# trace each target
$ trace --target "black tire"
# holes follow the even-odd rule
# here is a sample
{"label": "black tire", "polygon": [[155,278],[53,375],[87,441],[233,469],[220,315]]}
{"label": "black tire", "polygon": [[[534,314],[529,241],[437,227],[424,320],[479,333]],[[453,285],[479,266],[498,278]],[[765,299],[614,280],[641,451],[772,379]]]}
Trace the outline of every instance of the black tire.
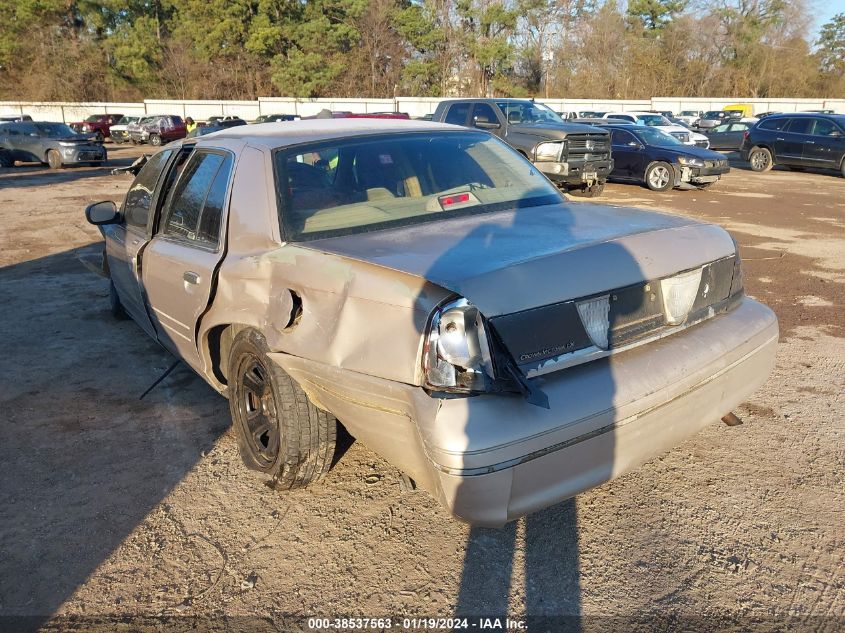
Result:
{"label": "black tire", "polygon": [[46,155],[46,161],[50,169],[60,169],[62,166],[62,162],[61,157],[58,151],[54,149],[49,149]]}
{"label": "black tire", "polygon": [[157,147],[162,145],[162,141],[161,137],[157,134],[151,134],[148,141],[150,145]]}
{"label": "black tire", "polygon": [[109,291],[110,313],[117,320],[125,320],[128,318],[128,314],[121,302],[115,286],[111,278],[109,281]]}
{"label": "black tire", "polygon": [[590,198],[597,197],[602,194],[604,187],[604,182],[598,182],[589,187],[577,188],[568,191],[572,196]]}
{"label": "black tire", "polygon": [[101,131],[97,131],[95,135],[95,138],[96,142],[104,142],[105,138]]}
{"label": "black tire", "polygon": [[10,168],[14,166],[14,161],[10,158],[4,153],[0,152],[0,168]]}
{"label": "black tire", "polygon": [[124,143],[125,142],[123,138],[123,137],[120,136],[116,137],[110,136],[110,140],[114,143],[119,145]]}
{"label": "black tire", "polygon": [[137,145],[138,143],[138,141],[133,138],[134,139],[130,139],[132,145]]}
{"label": "black tire", "polygon": [[644,181],[649,190],[663,192],[673,188],[675,177],[674,170],[670,164],[662,161],[657,161],[649,165],[645,173]]}
{"label": "black tire", "polygon": [[268,358],[266,341],[257,330],[247,329],[236,336],[230,349],[228,371],[229,397],[230,411],[241,457],[247,468],[271,476],[274,489],[287,490],[305,487],[329,470],[334,456],[338,422],[332,415],[316,407],[299,385],[280,367]]}
{"label": "black tire", "polygon": [[845,178],[845,158],[844,156],[840,166],[840,171],[843,178]]}
{"label": "black tire", "polygon": [[755,146],[750,152],[748,160],[752,171],[759,172],[766,172],[772,169],[774,164],[772,154],[767,148]]}

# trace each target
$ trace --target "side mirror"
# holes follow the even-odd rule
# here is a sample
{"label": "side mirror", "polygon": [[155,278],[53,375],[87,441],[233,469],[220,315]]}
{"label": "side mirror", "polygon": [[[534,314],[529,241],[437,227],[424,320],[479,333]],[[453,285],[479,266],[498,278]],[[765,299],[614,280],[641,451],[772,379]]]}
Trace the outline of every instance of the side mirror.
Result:
{"label": "side mirror", "polygon": [[474,121],[474,126],[480,129],[492,130],[493,129],[501,129],[501,124],[497,122],[491,122],[481,119],[477,119],[479,120]]}
{"label": "side mirror", "polygon": [[89,223],[96,225],[114,224],[121,220],[121,215],[113,201],[102,201],[89,205],[86,209],[86,218]]}

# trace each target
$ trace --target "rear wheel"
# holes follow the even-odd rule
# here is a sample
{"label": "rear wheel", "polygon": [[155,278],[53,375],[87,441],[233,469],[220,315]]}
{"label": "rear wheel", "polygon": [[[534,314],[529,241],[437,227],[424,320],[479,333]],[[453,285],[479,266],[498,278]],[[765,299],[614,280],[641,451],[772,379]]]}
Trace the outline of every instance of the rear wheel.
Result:
{"label": "rear wheel", "polygon": [[58,169],[62,167],[62,163],[60,153],[56,150],[52,149],[47,151],[46,157],[47,163],[50,169]]}
{"label": "rear wheel", "polygon": [[268,349],[262,335],[255,330],[247,329],[238,334],[233,341],[229,357],[228,376],[230,410],[242,459],[247,467],[270,476],[274,488],[285,490],[304,487],[329,470],[334,454],[338,422],[332,415],[316,407],[299,385],[277,364],[267,357]]}
{"label": "rear wheel", "polygon": [[749,163],[752,170],[756,172],[765,172],[771,170],[773,166],[773,158],[771,152],[765,147],[755,147],[751,151],[749,155]]}
{"label": "rear wheel", "polygon": [[646,171],[645,178],[645,182],[648,188],[654,191],[666,191],[670,189],[674,186],[674,172],[672,166],[665,162],[660,161],[651,164]]}

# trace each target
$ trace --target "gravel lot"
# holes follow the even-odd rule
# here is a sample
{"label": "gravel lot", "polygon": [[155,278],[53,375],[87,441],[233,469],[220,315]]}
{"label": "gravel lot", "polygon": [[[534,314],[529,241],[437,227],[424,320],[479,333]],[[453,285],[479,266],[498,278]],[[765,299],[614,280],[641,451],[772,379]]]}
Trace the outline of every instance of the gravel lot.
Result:
{"label": "gravel lot", "polygon": [[[745,424],[733,428],[715,422],[701,434],[627,476],[500,530],[472,529],[449,518],[425,492],[402,492],[397,471],[359,443],[353,444],[326,478],[305,491],[282,495],[264,486],[241,467],[225,401],[182,365],[141,401],[139,397],[173,361],[132,323],[112,321],[107,310],[108,284],[82,264],[99,256],[99,233],[85,222],[82,208],[91,201],[122,198],[130,179],[97,167],[51,171],[33,167],[0,169],[0,330],[4,342],[0,373],[0,616],[35,616],[26,626],[82,630],[93,618],[118,616],[111,628],[127,627],[133,616],[443,616],[479,613],[518,616],[570,615],[575,631],[608,626],[606,616],[629,617],[651,629],[653,614],[668,616],[667,631],[702,615],[738,629],[755,619],[765,623],[792,617],[793,628],[828,632],[845,628],[845,280],[845,179],[833,175],[782,171],[754,174],[737,164],[730,174],[710,190],[657,194],[633,185],[611,185],[601,199],[572,204],[611,203],[673,211],[724,224],[741,243],[748,292],[775,308],[783,330],[776,370],[767,385],[736,411]],[[129,164],[137,148],[111,148],[112,163]],[[283,630],[269,620],[236,620],[251,630]],[[166,621],[173,626],[197,621],[185,617]]]}

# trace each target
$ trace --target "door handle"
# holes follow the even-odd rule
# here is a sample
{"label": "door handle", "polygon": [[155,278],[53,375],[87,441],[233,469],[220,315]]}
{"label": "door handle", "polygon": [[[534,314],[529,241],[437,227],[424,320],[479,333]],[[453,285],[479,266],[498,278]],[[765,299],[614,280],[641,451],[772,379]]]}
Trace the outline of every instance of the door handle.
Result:
{"label": "door handle", "polygon": [[782,141],[785,139],[781,137],[776,137],[776,141]]}
{"label": "door handle", "polygon": [[813,141],[805,141],[805,144],[815,144],[815,142]]}
{"label": "door handle", "polygon": [[135,239],[132,241],[132,245],[136,245],[140,244],[141,240],[139,239]]}
{"label": "door handle", "polygon": [[183,273],[183,279],[187,282],[193,284],[198,284],[200,281],[200,276],[196,273],[192,271],[187,271]]}

